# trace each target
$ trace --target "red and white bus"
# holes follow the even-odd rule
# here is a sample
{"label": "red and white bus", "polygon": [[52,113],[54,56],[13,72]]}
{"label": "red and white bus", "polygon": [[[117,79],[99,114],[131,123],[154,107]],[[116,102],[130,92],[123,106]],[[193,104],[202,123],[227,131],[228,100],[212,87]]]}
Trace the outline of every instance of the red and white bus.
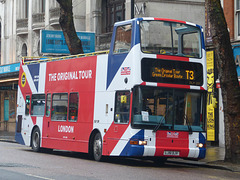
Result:
{"label": "red and white bus", "polygon": [[56,58],[35,59],[23,58],[20,68],[17,107],[17,117],[16,138],[17,142],[31,147],[36,152],[43,148],[56,149],[88,153],[98,161],[104,156],[148,157],[157,160],[165,160],[170,157],[201,159],[205,157],[206,148],[205,117],[205,107],[207,84],[206,62],[203,31],[201,27],[195,24],[183,21],[158,18],[138,18],[115,23],[109,54],[96,53]]}

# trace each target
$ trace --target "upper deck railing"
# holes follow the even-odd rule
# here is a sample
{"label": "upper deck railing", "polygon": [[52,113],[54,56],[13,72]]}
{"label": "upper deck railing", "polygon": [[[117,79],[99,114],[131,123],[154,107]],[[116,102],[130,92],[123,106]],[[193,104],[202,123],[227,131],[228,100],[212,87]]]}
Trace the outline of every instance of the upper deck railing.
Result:
{"label": "upper deck railing", "polygon": [[56,61],[63,60],[78,58],[82,57],[97,56],[95,55],[107,54],[110,52],[108,51],[100,51],[96,52],[83,54],[74,55],[58,57],[22,57],[22,61],[23,65],[34,64],[44,62]]}

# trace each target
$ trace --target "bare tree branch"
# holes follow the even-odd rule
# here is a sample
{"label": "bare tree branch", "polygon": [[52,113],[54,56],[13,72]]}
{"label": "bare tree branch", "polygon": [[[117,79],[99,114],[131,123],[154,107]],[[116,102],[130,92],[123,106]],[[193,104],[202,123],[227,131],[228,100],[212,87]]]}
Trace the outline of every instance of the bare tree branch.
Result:
{"label": "bare tree branch", "polygon": [[61,27],[67,44],[69,49],[70,53],[74,55],[75,54],[80,54],[84,53],[83,50],[81,41],[78,37],[74,26],[73,18],[73,14],[72,9],[73,9],[72,4],[72,0],[57,0],[60,6],[60,15],[59,22]]}

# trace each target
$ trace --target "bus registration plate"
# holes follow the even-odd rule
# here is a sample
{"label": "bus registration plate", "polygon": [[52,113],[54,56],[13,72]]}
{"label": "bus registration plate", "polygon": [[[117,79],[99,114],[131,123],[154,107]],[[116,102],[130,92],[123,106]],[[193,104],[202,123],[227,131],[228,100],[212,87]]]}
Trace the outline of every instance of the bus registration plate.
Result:
{"label": "bus registration plate", "polygon": [[175,156],[179,156],[180,154],[180,152],[178,151],[164,151],[164,155],[168,155],[172,156],[170,155]]}

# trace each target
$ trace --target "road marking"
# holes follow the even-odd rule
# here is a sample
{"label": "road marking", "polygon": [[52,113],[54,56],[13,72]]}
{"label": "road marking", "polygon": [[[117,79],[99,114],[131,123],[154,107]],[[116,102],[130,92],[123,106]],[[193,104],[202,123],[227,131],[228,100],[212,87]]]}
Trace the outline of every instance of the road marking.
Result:
{"label": "road marking", "polygon": [[212,179],[223,180],[228,180],[225,178],[221,178],[217,176],[208,176],[208,178]]}
{"label": "road marking", "polygon": [[28,176],[29,176],[41,179],[50,180],[55,180],[55,179],[43,177],[35,175],[29,174],[25,174]]}

